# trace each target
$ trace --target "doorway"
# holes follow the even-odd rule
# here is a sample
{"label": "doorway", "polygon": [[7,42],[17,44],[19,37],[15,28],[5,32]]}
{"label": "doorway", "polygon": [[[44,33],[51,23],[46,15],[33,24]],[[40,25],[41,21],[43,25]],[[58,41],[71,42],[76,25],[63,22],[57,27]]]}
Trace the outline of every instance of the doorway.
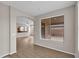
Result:
{"label": "doorway", "polygon": [[[17,52],[17,56],[24,57],[22,56],[27,54],[24,53],[28,53],[33,50],[32,46],[33,48],[33,44],[34,32],[34,22],[26,17],[23,16],[19,16],[16,21],[16,28],[17,32],[16,39],[16,46]],[[27,57],[28,56],[26,56],[26,57]]]}

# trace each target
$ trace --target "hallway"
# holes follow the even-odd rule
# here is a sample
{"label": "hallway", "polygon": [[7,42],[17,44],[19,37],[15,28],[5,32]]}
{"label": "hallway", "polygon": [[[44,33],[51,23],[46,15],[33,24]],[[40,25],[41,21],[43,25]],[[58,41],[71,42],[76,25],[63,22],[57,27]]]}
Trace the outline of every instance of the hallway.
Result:
{"label": "hallway", "polygon": [[33,37],[27,38],[29,37],[19,37],[21,38],[17,38],[17,53],[13,54],[9,56],[10,55],[3,57],[6,58],[74,58],[74,56],[72,55],[61,52],[53,50],[43,47],[35,45],[33,45],[33,39],[32,41]]}

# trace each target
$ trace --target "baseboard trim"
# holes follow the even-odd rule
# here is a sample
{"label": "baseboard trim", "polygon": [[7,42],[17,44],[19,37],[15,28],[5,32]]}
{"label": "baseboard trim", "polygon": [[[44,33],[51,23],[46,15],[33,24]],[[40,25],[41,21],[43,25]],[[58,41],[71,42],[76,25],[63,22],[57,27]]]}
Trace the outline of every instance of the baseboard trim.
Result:
{"label": "baseboard trim", "polygon": [[17,52],[15,51],[11,52],[8,54],[11,55]]}
{"label": "baseboard trim", "polygon": [[2,58],[7,55],[9,55],[9,53],[7,53],[1,56],[0,57],[1,58]]}
{"label": "baseboard trim", "polygon": [[0,57],[1,58],[2,58],[8,55],[11,55],[17,52],[16,51],[9,53],[9,52],[1,56]]}
{"label": "baseboard trim", "polygon": [[9,51],[4,54],[0,56],[0,58],[3,58],[8,55],[11,55],[17,52],[15,51],[11,52],[11,54]]}
{"label": "baseboard trim", "polygon": [[52,48],[42,45],[36,43],[33,45],[35,45],[47,48],[52,49],[58,51],[69,54],[76,56],[74,55],[76,54],[65,51],[53,48]]}

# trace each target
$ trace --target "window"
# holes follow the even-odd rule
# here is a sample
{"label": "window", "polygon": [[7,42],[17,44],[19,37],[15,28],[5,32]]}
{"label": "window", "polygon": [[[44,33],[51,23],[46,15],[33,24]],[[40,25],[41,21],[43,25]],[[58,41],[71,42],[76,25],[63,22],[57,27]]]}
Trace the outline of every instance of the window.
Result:
{"label": "window", "polygon": [[64,35],[64,15],[61,16],[53,17],[45,19],[42,19],[41,22],[41,36],[43,39],[52,40],[59,41],[63,41]]}

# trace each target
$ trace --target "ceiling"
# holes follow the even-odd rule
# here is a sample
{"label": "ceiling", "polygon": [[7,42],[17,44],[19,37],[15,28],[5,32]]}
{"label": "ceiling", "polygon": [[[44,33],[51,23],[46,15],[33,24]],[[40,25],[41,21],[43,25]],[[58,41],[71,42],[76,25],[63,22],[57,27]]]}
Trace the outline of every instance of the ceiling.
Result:
{"label": "ceiling", "polygon": [[18,16],[16,22],[18,25],[23,25],[24,26],[29,25],[33,25],[33,21],[24,16]]}
{"label": "ceiling", "polygon": [[18,9],[32,16],[36,16],[46,13],[59,9],[63,8],[68,7],[75,4],[75,2],[71,1],[10,1],[6,2],[1,2],[8,5],[9,5]]}

